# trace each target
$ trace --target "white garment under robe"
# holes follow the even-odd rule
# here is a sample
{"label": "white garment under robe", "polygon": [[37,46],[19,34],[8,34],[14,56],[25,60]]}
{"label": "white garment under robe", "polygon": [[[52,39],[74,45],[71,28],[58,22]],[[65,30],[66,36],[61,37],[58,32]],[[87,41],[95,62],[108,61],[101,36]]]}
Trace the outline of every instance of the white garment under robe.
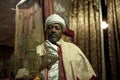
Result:
{"label": "white garment under robe", "polygon": [[[58,66],[59,62],[58,59],[55,64],[53,64],[48,72],[48,80],[58,80],[59,72]],[[57,46],[53,44],[47,40],[45,42],[47,47],[50,47],[48,49],[51,53],[52,54],[59,56],[58,55],[58,46]]]}

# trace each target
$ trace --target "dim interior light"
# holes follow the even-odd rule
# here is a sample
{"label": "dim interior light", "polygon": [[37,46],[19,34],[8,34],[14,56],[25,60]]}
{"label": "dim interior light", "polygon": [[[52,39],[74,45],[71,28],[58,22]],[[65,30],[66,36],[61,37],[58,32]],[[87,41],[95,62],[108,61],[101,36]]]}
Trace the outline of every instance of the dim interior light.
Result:
{"label": "dim interior light", "polygon": [[106,29],[109,25],[105,22],[107,21],[102,21],[101,25],[102,29]]}

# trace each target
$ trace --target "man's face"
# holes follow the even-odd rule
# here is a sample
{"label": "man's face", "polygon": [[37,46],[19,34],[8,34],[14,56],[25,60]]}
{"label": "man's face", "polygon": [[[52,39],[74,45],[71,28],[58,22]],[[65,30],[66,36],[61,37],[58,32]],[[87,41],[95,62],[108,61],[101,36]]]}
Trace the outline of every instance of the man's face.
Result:
{"label": "man's face", "polygon": [[62,28],[60,24],[55,24],[57,23],[53,24],[52,24],[48,26],[46,30],[47,36],[48,39],[51,43],[56,44],[56,42],[60,40],[62,36],[63,30],[62,32]]}

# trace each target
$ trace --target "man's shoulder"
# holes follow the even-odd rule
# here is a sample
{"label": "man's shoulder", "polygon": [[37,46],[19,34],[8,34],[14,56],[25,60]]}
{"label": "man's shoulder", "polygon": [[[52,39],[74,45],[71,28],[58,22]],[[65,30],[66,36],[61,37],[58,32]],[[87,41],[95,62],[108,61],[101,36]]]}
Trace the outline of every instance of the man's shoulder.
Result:
{"label": "man's shoulder", "polygon": [[66,41],[62,42],[65,44],[62,45],[69,46],[67,47],[72,48],[79,49],[77,45],[71,42],[67,42]]}
{"label": "man's shoulder", "polygon": [[64,41],[64,45],[65,44],[73,46],[77,46],[73,43],[71,42],[68,42]]}
{"label": "man's shoulder", "polygon": [[64,48],[61,48],[65,51],[71,53],[68,55],[72,55],[73,57],[73,53],[75,55],[79,55],[83,56],[83,52],[82,51],[78,46],[73,43],[69,42],[63,42],[65,43],[61,46]]}
{"label": "man's shoulder", "polygon": [[76,45],[74,43],[65,41],[62,39],[60,39],[58,43],[59,44],[64,44],[67,45],[65,44],[70,45]]}

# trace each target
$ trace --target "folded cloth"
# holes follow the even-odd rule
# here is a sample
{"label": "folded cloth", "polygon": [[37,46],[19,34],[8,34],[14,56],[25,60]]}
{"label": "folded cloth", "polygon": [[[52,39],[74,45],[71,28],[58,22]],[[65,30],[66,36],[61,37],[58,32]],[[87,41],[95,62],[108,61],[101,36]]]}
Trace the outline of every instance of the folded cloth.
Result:
{"label": "folded cloth", "polygon": [[17,73],[15,77],[15,80],[20,78],[24,78],[28,76],[29,75],[29,71],[25,68],[20,68]]}

